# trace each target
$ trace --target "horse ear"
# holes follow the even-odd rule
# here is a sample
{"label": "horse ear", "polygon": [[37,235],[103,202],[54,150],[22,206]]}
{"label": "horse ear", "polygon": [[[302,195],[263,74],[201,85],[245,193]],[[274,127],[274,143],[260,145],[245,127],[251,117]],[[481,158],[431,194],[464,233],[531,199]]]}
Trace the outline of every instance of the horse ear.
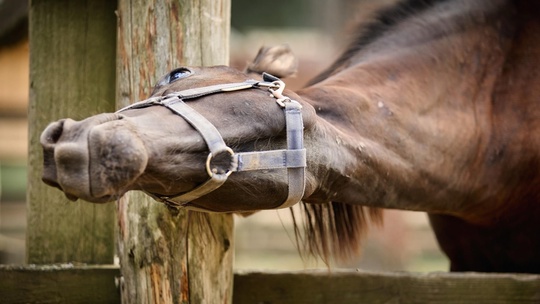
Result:
{"label": "horse ear", "polygon": [[261,47],[253,62],[248,65],[245,72],[259,74],[266,72],[280,78],[283,78],[292,76],[297,73],[298,60],[288,45],[278,45],[280,46],[266,47]]}

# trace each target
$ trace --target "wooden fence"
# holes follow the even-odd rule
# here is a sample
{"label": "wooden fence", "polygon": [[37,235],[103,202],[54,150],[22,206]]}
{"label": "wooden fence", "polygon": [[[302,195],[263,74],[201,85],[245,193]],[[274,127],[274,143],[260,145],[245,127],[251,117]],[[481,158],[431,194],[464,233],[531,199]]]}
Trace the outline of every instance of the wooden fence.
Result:
{"label": "wooden fence", "polygon": [[[233,304],[266,303],[294,304],[309,303],[463,303],[483,304],[540,303],[540,276],[523,274],[448,273],[367,272],[335,270],[331,271],[265,272],[244,272],[235,274],[234,281]],[[0,266],[0,295],[2,303],[121,303],[119,287],[120,271],[116,266],[75,266],[64,265],[30,266]]]}
{"label": "wooden fence", "polygon": [[[39,142],[40,135],[47,124],[58,119],[68,117],[77,120],[103,112],[111,112],[132,102],[147,98],[156,80],[174,68],[186,65],[208,66],[228,63],[228,53],[230,17],[230,0],[156,0],[151,2],[143,0],[97,0],[89,1],[67,0],[31,0],[29,22],[30,30],[30,78],[29,129],[27,263],[44,265],[57,263],[112,264],[115,252],[120,258],[122,277],[118,280],[124,303],[198,303],[202,301],[230,303],[232,295],[233,219],[231,214],[213,214],[203,218],[184,210],[174,213],[141,193],[127,193],[115,204],[70,203],[60,191],[47,186],[41,181],[43,156]],[[32,273],[37,277],[54,278],[57,273],[64,284],[75,283],[82,273],[102,273],[97,270],[77,272],[41,266],[10,274]],[[212,243],[216,235],[223,239]],[[5,301],[4,295],[0,295],[0,303]],[[50,296],[45,301],[63,295]]]}

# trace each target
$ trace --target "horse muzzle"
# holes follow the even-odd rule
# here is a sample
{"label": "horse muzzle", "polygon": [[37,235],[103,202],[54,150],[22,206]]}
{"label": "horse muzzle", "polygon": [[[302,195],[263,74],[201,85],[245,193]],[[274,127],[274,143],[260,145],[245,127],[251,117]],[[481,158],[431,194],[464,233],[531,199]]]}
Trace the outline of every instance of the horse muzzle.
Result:
{"label": "horse muzzle", "polygon": [[46,184],[61,189],[68,199],[75,201],[79,198],[93,203],[105,203],[119,197],[125,193],[136,178],[143,173],[148,161],[146,150],[142,142],[133,133],[120,114],[101,114],[79,122],[69,119],[60,120],[49,125],[42,134],[40,139],[43,149],[44,165],[42,179]]}

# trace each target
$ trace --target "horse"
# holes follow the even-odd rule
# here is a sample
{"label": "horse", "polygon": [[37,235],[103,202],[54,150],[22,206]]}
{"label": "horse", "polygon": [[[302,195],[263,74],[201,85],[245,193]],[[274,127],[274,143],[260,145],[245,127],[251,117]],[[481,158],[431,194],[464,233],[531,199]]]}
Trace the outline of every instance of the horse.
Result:
{"label": "horse", "polygon": [[[284,82],[270,75],[255,79],[260,67],[256,63],[244,72],[226,66],[206,67],[181,67],[166,74],[156,85],[150,98],[115,113],[99,114],[80,121],[65,119],[50,124],[41,135],[44,154],[43,182],[62,190],[68,198],[100,203],[115,200],[130,190],[141,190],[170,206],[213,212],[250,212],[287,207],[300,202],[305,213],[309,250],[323,256],[347,257],[355,253],[368,224],[381,221],[381,208],[426,211],[440,247],[449,258],[451,271],[515,272],[540,273],[540,240],[536,234],[540,221],[539,171],[540,123],[540,4],[534,1],[486,0],[404,0],[376,11],[370,19],[359,24],[349,45],[333,64],[296,92],[284,89]],[[252,170],[239,170],[246,161]]]}

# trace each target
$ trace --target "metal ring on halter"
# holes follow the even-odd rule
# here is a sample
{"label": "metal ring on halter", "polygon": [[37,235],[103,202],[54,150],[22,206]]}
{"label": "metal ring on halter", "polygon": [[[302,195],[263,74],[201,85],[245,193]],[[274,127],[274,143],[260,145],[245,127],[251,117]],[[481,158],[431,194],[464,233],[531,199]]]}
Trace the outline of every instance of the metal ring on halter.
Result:
{"label": "metal ring on halter", "polygon": [[[233,161],[231,161],[231,165],[227,170],[225,173],[221,173],[221,174],[225,174],[226,177],[231,176],[232,172],[236,170],[237,166],[234,161],[234,157],[235,154],[233,150],[229,147],[225,147],[222,151],[218,151],[216,154],[223,152],[226,152],[230,154],[231,158]],[[208,155],[206,162],[206,172],[208,173],[209,177],[214,177],[212,176],[218,172],[214,172],[211,168],[211,161],[213,157],[213,155],[211,151]]]}

